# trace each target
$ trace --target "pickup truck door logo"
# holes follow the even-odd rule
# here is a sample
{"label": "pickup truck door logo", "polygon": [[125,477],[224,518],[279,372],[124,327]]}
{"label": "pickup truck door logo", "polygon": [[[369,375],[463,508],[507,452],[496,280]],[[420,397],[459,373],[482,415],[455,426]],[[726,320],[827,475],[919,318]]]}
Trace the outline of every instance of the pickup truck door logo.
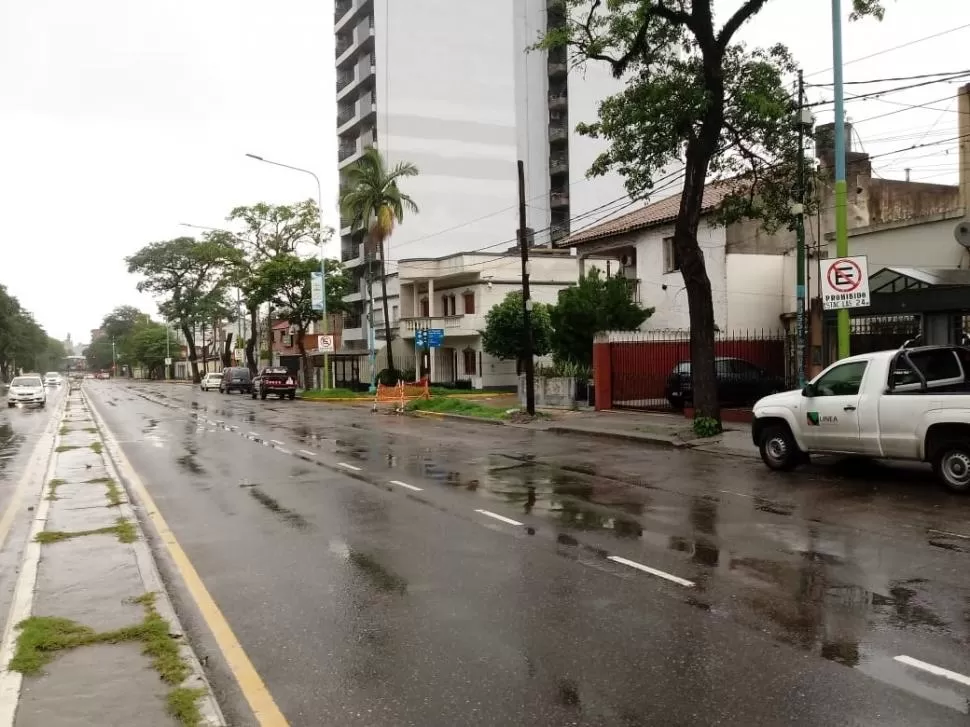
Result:
{"label": "pickup truck door logo", "polygon": [[816,411],[809,411],[807,414],[807,423],[811,426],[820,426],[823,424],[837,424],[839,420],[837,416],[822,416]]}

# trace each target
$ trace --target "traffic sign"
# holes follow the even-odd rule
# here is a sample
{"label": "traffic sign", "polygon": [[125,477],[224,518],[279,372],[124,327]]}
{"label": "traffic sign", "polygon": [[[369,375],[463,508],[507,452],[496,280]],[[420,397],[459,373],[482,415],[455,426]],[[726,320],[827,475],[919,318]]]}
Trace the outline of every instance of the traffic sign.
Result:
{"label": "traffic sign", "polygon": [[164,361],[164,365],[168,366],[172,365],[173,359],[170,357],[166,357]]}
{"label": "traffic sign", "polygon": [[444,338],[444,329],[419,329],[415,331],[415,346],[421,348],[425,347],[430,348],[436,348],[441,346]]}
{"label": "traffic sign", "polygon": [[822,289],[823,309],[831,310],[868,307],[870,303],[867,256],[854,256],[822,261],[821,287]]}
{"label": "traffic sign", "polygon": [[317,347],[320,352],[326,354],[331,354],[335,352],[334,337],[333,335],[317,335]]}

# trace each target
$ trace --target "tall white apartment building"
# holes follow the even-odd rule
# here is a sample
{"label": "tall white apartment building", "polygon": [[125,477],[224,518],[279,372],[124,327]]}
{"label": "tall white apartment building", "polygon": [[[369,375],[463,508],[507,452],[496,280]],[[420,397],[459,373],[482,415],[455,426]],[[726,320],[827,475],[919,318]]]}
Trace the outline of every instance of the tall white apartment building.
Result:
{"label": "tall white apartment building", "polygon": [[[564,22],[558,0],[396,0],[335,0],[338,166],[342,173],[372,145],[379,148],[390,166],[403,159],[416,165],[421,173],[401,185],[420,207],[420,213],[408,216],[389,241],[388,260],[439,256],[485,249],[500,254],[515,242],[518,226],[517,159],[525,160],[528,221],[536,245],[546,245],[609,214],[612,203],[626,194],[618,176],[586,180],[585,175],[602,142],[579,137],[573,130],[578,122],[595,120],[599,101],[619,88],[606,67],[589,66],[584,73],[569,72],[565,54],[529,50],[550,23]],[[368,273],[380,289],[374,251],[367,249],[362,231],[354,231],[342,219],[341,258],[353,282],[343,336],[345,350],[366,350],[368,335],[366,319]]]}

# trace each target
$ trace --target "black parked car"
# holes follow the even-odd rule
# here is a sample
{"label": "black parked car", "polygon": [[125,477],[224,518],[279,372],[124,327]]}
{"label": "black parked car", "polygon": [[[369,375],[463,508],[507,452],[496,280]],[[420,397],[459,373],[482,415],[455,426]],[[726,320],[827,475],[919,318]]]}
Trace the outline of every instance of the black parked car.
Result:
{"label": "black parked car", "polygon": [[241,393],[252,393],[252,379],[248,367],[228,367],[223,369],[222,376],[219,386],[219,392],[227,394],[235,390]]}
{"label": "black parked car", "polygon": [[[716,357],[715,365],[718,399],[723,404],[750,406],[764,396],[786,390],[784,378],[772,374],[754,364],[739,358]],[[668,377],[665,392],[666,398],[673,408],[680,409],[693,404],[691,366],[690,361],[678,363]]]}
{"label": "black parked car", "polygon": [[268,394],[272,394],[277,396],[281,399],[285,397],[294,400],[296,393],[296,381],[287,369],[282,367],[265,367],[252,381],[251,395],[254,400],[258,395],[261,400],[265,400]]}

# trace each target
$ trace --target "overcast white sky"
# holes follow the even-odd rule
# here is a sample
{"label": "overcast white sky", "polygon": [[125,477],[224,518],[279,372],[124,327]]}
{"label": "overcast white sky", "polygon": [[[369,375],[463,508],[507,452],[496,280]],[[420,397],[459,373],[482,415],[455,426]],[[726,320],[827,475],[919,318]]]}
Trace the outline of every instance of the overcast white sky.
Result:
{"label": "overcast white sky", "polygon": [[[137,293],[122,259],[146,243],[191,233],[177,223],[219,226],[232,206],[260,201],[290,202],[316,194],[311,178],[245,159],[246,151],[317,170],[326,181],[325,198],[336,200],[336,162],[332,0],[167,0],[163,4],[122,0],[11,0],[0,3],[0,200],[4,217],[0,278],[52,335],[85,342],[104,314],[116,305],[133,304],[155,314],[153,301]],[[956,137],[955,83],[941,83],[872,100],[847,103],[849,118],[858,121],[883,114],[856,127],[866,149],[871,155]],[[831,82],[830,3],[823,0],[772,0],[743,34],[752,44],[787,43],[814,83]],[[886,21],[847,24],[844,43],[847,62],[970,22],[968,0],[890,0]],[[845,66],[846,81],[970,69],[969,27]],[[912,179],[956,183],[955,141],[873,161],[882,176],[903,178],[903,167],[912,167]],[[811,89],[815,99],[832,97],[822,89]],[[819,122],[831,121],[831,111],[820,111]],[[721,0],[725,12],[740,0]],[[905,105],[928,104],[932,109],[911,109]]]}

